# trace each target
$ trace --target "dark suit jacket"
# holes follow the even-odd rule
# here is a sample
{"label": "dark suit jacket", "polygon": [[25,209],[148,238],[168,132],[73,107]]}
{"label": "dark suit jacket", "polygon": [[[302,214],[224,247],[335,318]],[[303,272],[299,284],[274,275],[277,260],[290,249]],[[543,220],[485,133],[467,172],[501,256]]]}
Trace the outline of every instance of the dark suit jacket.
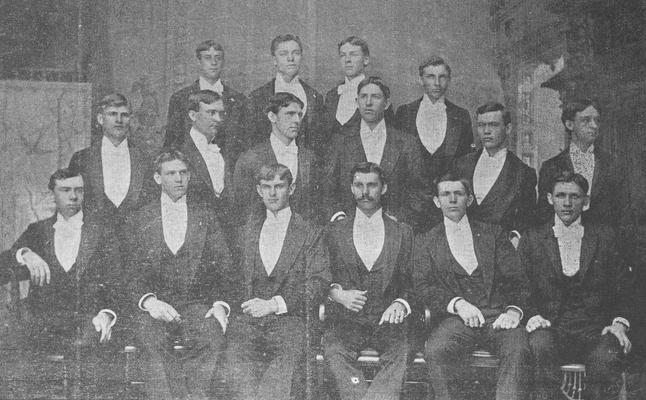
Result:
{"label": "dark suit jacket", "polygon": [[[500,225],[507,231],[515,230],[522,231],[533,225],[536,202],[536,173],[534,169],[526,165],[514,154],[509,150],[500,174],[492,187],[480,204],[474,200],[468,212],[472,219]],[[456,160],[451,169],[460,176],[467,177],[472,183],[476,165],[482,153],[482,149],[475,153],[471,153]]]}
{"label": "dark suit jacket", "polygon": [[[485,286],[488,292],[489,307],[481,310],[486,318],[502,312],[511,304],[524,310],[529,292],[529,284],[516,251],[509,241],[505,232],[498,226],[470,220],[476,257],[484,279]],[[415,292],[417,296],[416,308],[420,309],[425,306],[429,306],[433,314],[443,317],[448,316],[446,308],[454,297],[467,297],[459,291],[455,275],[451,267],[451,263],[457,263],[450,250],[444,225],[442,222],[429,231],[416,237],[413,251]]]}
{"label": "dark suit jacket", "polygon": [[[226,135],[225,147],[230,153],[234,161],[236,160],[238,155],[247,148],[247,139],[244,123],[244,115],[246,108],[247,98],[224,83],[222,96],[224,104],[226,115],[224,119],[224,128]],[[169,101],[169,105],[164,146],[168,147],[172,146],[181,147],[191,127],[191,122],[188,116],[188,99],[190,95],[200,90],[198,79],[191,85],[181,89],[173,94]]]}
{"label": "dark suit jacket", "polygon": [[[584,291],[583,299],[585,306],[585,315],[589,317],[590,324],[598,326],[599,330],[604,326],[611,324],[613,317],[624,317],[630,320],[633,308],[628,269],[617,250],[617,240],[614,232],[609,226],[590,223],[585,223],[581,247],[580,268],[578,273],[582,279]],[[553,232],[554,221],[529,229],[521,239],[518,250],[531,284],[531,294],[525,314],[526,320],[538,314],[551,321],[554,326],[564,300],[563,274],[558,242]]]}
{"label": "dark suit jacket", "polygon": [[[319,155],[323,154],[327,134],[327,129],[325,125],[325,109],[323,96],[301,79],[300,82],[305,92],[307,99],[307,110],[302,121],[297,141],[298,146],[305,146],[313,150]],[[270,98],[274,95],[275,85],[275,78],[266,84],[256,89],[249,94],[249,109],[247,113],[247,130],[250,136],[249,148],[263,142],[269,137],[271,130],[271,124],[264,110],[267,106]]]}
{"label": "dark suit jacket", "polygon": [[[265,207],[256,191],[255,174],[263,165],[276,163],[277,161],[269,140],[259,144],[242,154],[236,164],[233,178],[235,194],[234,203],[238,211],[238,218],[243,221],[251,214],[265,213]],[[298,175],[295,180],[296,188],[289,200],[293,211],[309,219],[318,219],[319,214],[319,200],[318,184],[320,177],[320,167],[318,157],[309,149],[300,146],[298,153]]]}
{"label": "dark suit jacket", "polygon": [[[420,142],[415,138],[403,134],[394,128],[387,125],[386,130],[387,137],[380,165],[386,175],[388,190],[384,200],[384,209],[400,221],[409,222],[411,212],[410,203],[411,193],[417,189],[421,184],[422,179],[421,175]],[[335,212],[343,211],[347,214],[354,212],[354,201],[350,188],[352,182],[350,172],[355,164],[367,161],[360,135],[360,124],[350,127],[343,127],[341,134],[335,136],[329,156],[326,162],[324,177],[325,214],[328,220]]]}

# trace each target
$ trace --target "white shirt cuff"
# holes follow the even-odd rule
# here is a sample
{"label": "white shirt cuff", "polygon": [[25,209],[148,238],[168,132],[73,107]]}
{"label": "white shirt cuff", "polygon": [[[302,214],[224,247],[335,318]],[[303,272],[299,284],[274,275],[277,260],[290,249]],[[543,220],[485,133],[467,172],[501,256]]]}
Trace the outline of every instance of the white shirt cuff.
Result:
{"label": "white shirt cuff", "polygon": [[347,216],[345,212],[341,211],[334,213],[333,215],[330,219],[330,222],[334,222],[337,218],[342,216],[345,217]]}
{"label": "white shirt cuff", "polygon": [[518,307],[513,305],[509,305],[505,310],[506,311],[508,311],[510,308],[515,310],[519,312],[520,314],[520,320],[522,321],[524,314],[521,308]]}
{"label": "white shirt cuff", "polygon": [[459,300],[464,299],[461,297],[455,297],[448,303],[447,308],[447,312],[451,314],[456,315],[457,313],[455,310],[455,303]]}
{"label": "white shirt cuff", "polygon": [[277,303],[278,307],[278,309],[275,314],[278,315],[287,313],[287,307],[285,302],[282,296],[278,295],[271,298]]}
{"label": "white shirt cuff", "polygon": [[28,251],[32,251],[27,247],[23,247],[19,249],[18,249],[15,255],[15,257],[17,261],[20,265],[24,265],[26,264],[23,258],[23,254],[27,252]]}
{"label": "white shirt cuff", "polygon": [[221,301],[216,301],[213,303],[213,307],[215,307],[217,305],[222,305],[226,310],[226,316],[229,317],[230,313],[230,307],[227,302]]}
{"label": "white shirt cuff", "polygon": [[406,312],[404,316],[404,317],[409,315],[411,313],[411,309],[409,304],[405,299],[401,298],[398,298],[393,301],[393,303],[398,302],[404,305]]}
{"label": "white shirt cuff", "polygon": [[156,298],[156,295],[153,293],[146,293],[148,294],[144,294],[140,299],[138,303],[138,307],[143,311],[147,311],[143,306],[144,301],[149,297],[153,297]]}
{"label": "white shirt cuff", "polygon": [[105,313],[111,316],[112,317],[110,325],[110,328],[112,328],[116,322],[117,318],[117,316],[115,312],[109,309],[103,309],[99,311],[99,315],[101,313]]}
{"label": "white shirt cuff", "polygon": [[630,328],[630,324],[628,320],[626,318],[620,317],[615,317],[612,322],[613,324],[618,323],[620,323],[624,325],[629,329]]}
{"label": "white shirt cuff", "polygon": [[514,236],[512,237],[517,237],[519,239],[521,238],[521,234],[516,230],[512,230],[511,232],[510,230],[510,234]]}

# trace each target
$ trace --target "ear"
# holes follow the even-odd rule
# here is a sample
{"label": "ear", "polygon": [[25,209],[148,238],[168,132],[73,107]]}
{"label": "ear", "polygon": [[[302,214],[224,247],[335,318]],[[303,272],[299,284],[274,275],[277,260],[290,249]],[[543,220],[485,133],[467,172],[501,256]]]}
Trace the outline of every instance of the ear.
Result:
{"label": "ear", "polygon": [[267,114],[267,116],[271,123],[275,123],[277,122],[277,118],[276,114],[271,111],[270,110]]}
{"label": "ear", "polygon": [[547,193],[547,200],[549,204],[553,206],[554,204],[553,200],[552,193]]}
{"label": "ear", "polygon": [[567,119],[564,123],[565,127],[570,131],[573,131],[574,125],[574,121],[568,120]]}
{"label": "ear", "polygon": [[159,173],[157,172],[155,172],[153,177],[155,181],[158,185],[161,185],[161,177]]}
{"label": "ear", "polygon": [[261,198],[262,196],[262,191],[260,185],[256,185],[256,191]]}
{"label": "ear", "polygon": [[434,196],[433,199],[433,201],[438,209],[442,208],[441,207],[440,202],[438,196]]}
{"label": "ear", "polygon": [[472,204],[474,200],[474,196],[471,194],[469,194],[467,198],[467,207],[471,206],[471,204]]}
{"label": "ear", "polygon": [[296,186],[295,182],[294,184],[293,182],[289,187],[289,196],[292,196],[295,190]]}
{"label": "ear", "polygon": [[97,116],[97,121],[102,127],[104,124],[104,117],[103,113],[98,113]]}
{"label": "ear", "polygon": [[194,110],[189,110],[188,113],[190,120],[194,122],[196,121],[196,116],[197,112]]}
{"label": "ear", "polygon": [[388,188],[388,186],[385,182],[385,184],[383,184],[381,192],[381,195],[383,195],[387,192]]}
{"label": "ear", "polygon": [[385,105],[384,110],[388,109],[390,107],[391,103],[389,98],[387,99],[385,99],[385,103],[384,103]]}
{"label": "ear", "polygon": [[278,64],[276,56],[272,56],[272,59],[274,67],[277,67],[277,63]]}
{"label": "ear", "polygon": [[364,66],[364,68],[368,66],[370,62],[370,57],[368,56],[364,56],[362,61]]}
{"label": "ear", "polygon": [[510,123],[505,127],[505,131],[507,138],[509,138],[511,134],[512,130],[512,124]]}
{"label": "ear", "polygon": [[584,207],[588,205],[590,198],[587,194],[584,196],[583,205]]}

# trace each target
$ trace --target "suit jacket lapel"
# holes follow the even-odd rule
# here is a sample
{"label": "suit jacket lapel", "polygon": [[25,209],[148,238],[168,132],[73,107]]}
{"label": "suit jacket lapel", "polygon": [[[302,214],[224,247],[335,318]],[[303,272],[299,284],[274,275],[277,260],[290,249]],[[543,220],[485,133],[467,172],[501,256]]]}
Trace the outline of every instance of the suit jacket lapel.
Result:
{"label": "suit jacket lapel", "polygon": [[281,282],[287,274],[290,268],[294,263],[304,244],[307,237],[307,233],[297,216],[293,215],[292,216],[289,223],[281,252],[276,264],[271,274],[276,278],[277,282]]}
{"label": "suit jacket lapel", "polygon": [[[193,170],[197,176],[198,175],[201,180],[207,184],[210,190],[214,195],[213,183],[210,177],[207,166],[201,154],[192,139],[189,134],[184,146],[184,151],[187,155],[193,166]],[[225,168],[226,166],[226,159],[225,161]],[[226,171],[225,173],[225,179],[226,177]]]}
{"label": "suit jacket lapel", "polygon": [[81,277],[84,272],[89,266],[90,260],[96,249],[98,243],[99,233],[99,227],[95,221],[86,219],[82,227],[79,249],[76,260],[77,277]]}
{"label": "suit jacket lapel", "polygon": [[91,152],[90,169],[89,174],[92,175],[92,180],[97,183],[97,186],[93,188],[95,192],[95,198],[98,199],[103,198],[105,194],[104,180],[102,168],[101,145],[101,141],[99,144],[91,148]]}
{"label": "suit jacket lapel", "polygon": [[[360,124],[355,125],[357,126],[352,126],[351,134],[350,139],[345,141],[346,147],[347,147],[346,154],[350,154],[354,156],[359,156],[355,159],[357,163],[367,161],[366,153],[361,140],[360,133]],[[348,170],[352,167],[350,166]]]}
{"label": "suit jacket lapel", "polygon": [[243,267],[244,280],[247,293],[245,298],[248,299],[252,297],[252,287],[253,271],[256,255],[259,250],[259,240],[260,232],[265,218],[256,218],[248,222],[244,229],[244,242],[245,246],[244,250]]}
{"label": "suit jacket lapel", "polygon": [[495,245],[496,238],[492,235],[487,234],[487,232],[483,232],[479,225],[474,223],[470,223],[473,237],[474,249],[479,268],[481,269],[483,276],[485,287],[487,291],[487,296],[489,296],[493,287],[494,273],[495,273],[494,256],[493,250],[495,249]]}
{"label": "suit jacket lapel", "polygon": [[594,256],[597,245],[598,239],[598,235],[590,227],[584,228],[584,234],[581,245],[580,264],[579,272],[581,277],[584,278],[587,271],[588,270]]}
{"label": "suit jacket lapel", "polygon": [[[400,247],[400,237],[396,233],[396,229],[392,220],[385,216],[383,217],[384,227],[384,243],[381,251],[371,271],[377,271],[387,267],[391,271],[395,268],[396,260],[399,247]],[[390,279],[384,279],[384,285],[389,283]],[[391,276],[392,272],[385,275],[387,276]]]}
{"label": "suit jacket lapel", "polygon": [[55,247],[54,238],[55,230],[53,226],[56,221],[57,216],[55,215],[49,219],[44,229],[44,235],[45,242],[43,245],[43,250],[45,253],[43,258],[48,259],[57,260],[55,251]]}
{"label": "suit jacket lapel", "polygon": [[489,191],[480,204],[484,204],[487,202],[492,202],[495,204],[499,202],[504,202],[508,201],[512,198],[508,193],[509,188],[514,187],[514,179],[519,169],[516,170],[512,169],[510,157],[510,153],[508,152],[502,168],[498,176]]}
{"label": "suit jacket lapel", "polygon": [[143,154],[134,146],[130,145],[129,149],[129,153],[131,165],[130,171],[131,173],[130,181],[128,191],[119,208],[121,208],[129,204],[136,204],[139,198],[143,186],[144,174],[143,166],[145,163],[143,159]]}
{"label": "suit jacket lapel", "polygon": [[544,229],[544,236],[546,245],[546,249],[545,249],[553,267],[555,273],[559,276],[561,275],[563,270],[561,260],[559,247],[557,238],[554,236],[553,227],[553,223],[551,224],[546,224],[543,229]]}
{"label": "suit jacket lapel", "polygon": [[401,151],[402,147],[400,139],[393,134],[391,128],[387,126],[386,133],[386,140],[380,165],[387,177],[391,175]]}
{"label": "suit jacket lapel", "polygon": [[354,214],[346,219],[342,234],[343,239],[340,244],[340,254],[350,267],[349,270],[353,282],[360,282],[359,275],[360,268],[367,271],[367,269],[357,252],[353,239]]}
{"label": "suit jacket lapel", "polygon": [[190,270],[188,276],[192,281],[196,276],[196,274],[201,263],[202,254],[206,239],[206,232],[207,230],[206,221],[201,218],[202,216],[195,212],[195,211],[189,204],[188,208],[187,223],[187,228],[185,242],[189,247],[189,256],[190,262],[189,266]]}
{"label": "suit jacket lapel", "polygon": [[446,106],[447,122],[446,133],[443,145],[443,149],[444,154],[449,155],[454,155],[457,149],[460,139],[460,134],[458,131],[458,122],[460,118],[459,115],[455,111],[454,106],[451,102],[445,101]]}

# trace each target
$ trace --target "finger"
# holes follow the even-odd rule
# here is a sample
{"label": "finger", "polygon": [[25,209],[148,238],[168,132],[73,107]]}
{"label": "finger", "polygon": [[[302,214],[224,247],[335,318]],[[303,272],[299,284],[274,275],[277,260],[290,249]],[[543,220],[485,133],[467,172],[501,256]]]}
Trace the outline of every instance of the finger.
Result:
{"label": "finger", "polygon": [[389,316],[389,318],[388,322],[392,324],[394,324],[396,320],[396,316],[394,312],[391,312]]}
{"label": "finger", "polygon": [[243,302],[241,305],[241,307],[243,310],[248,307],[251,300],[250,300]]}
{"label": "finger", "polygon": [[111,337],[111,330],[108,326],[106,336],[106,342],[110,341]]}
{"label": "finger", "polygon": [[484,317],[481,311],[479,309],[478,311],[478,318],[480,325],[484,325],[485,321]]}
{"label": "finger", "polygon": [[381,318],[378,324],[378,325],[382,325],[386,318],[387,318],[386,313],[384,313]]}
{"label": "finger", "polygon": [[363,295],[358,295],[360,296],[356,296],[355,299],[358,300],[363,301],[365,303],[367,301],[367,297]]}
{"label": "finger", "polygon": [[100,344],[101,343],[105,343],[106,341],[107,331],[107,327],[105,326],[101,328]]}
{"label": "finger", "polygon": [[43,266],[45,274],[45,283],[47,284],[51,283],[50,282],[51,275],[50,270],[47,264],[45,263]]}
{"label": "finger", "polygon": [[608,333],[610,329],[607,325],[606,327],[604,327],[601,333],[601,335],[604,335]]}
{"label": "finger", "polygon": [[624,348],[624,354],[628,354],[631,351],[632,345],[631,341],[628,339],[626,339],[626,342]]}
{"label": "finger", "polygon": [[92,323],[97,333],[98,332],[101,330],[101,327],[96,317],[95,316],[92,320]]}
{"label": "finger", "polygon": [[535,325],[531,324],[532,325],[528,324],[526,326],[526,331],[529,333],[533,332],[536,328]]}
{"label": "finger", "polygon": [[544,320],[545,327],[551,327],[551,322],[548,320]]}

